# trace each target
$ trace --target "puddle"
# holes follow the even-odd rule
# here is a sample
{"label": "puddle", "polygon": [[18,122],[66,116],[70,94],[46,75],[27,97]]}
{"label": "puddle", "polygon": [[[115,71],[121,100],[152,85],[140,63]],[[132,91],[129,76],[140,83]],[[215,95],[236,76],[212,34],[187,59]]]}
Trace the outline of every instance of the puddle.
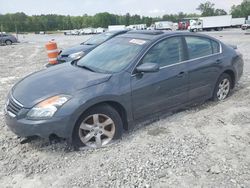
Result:
{"label": "puddle", "polygon": [[158,127],[156,128],[155,128],[148,130],[147,134],[153,136],[157,136],[161,134],[166,134],[170,132],[165,128],[163,127]]}

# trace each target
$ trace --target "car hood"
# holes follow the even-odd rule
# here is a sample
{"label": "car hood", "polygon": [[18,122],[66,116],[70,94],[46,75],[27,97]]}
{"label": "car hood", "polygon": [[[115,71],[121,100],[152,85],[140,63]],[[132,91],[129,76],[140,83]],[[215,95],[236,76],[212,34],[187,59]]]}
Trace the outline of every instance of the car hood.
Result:
{"label": "car hood", "polygon": [[62,55],[68,55],[79,52],[84,51],[84,52],[88,52],[97,46],[93,45],[89,45],[81,44],[79,45],[78,45],[62,50],[63,51],[59,54]]}
{"label": "car hood", "polygon": [[76,91],[95,85],[108,81],[112,74],[104,74],[92,72],[88,70],[72,65],[68,63],[63,64],[52,67],[45,70],[34,73],[26,77],[20,81],[13,87],[12,92],[13,97],[27,108],[30,108],[41,101],[47,98],[60,94],[73,95]]}

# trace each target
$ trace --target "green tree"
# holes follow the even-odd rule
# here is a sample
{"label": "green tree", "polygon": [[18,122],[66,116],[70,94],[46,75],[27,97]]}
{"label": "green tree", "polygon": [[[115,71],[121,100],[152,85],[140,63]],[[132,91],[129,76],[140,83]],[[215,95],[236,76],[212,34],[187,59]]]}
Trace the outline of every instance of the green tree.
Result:
{"label": "green tree", "polygon": [[107,28],[109,24],[110,25],[114,25],[112,24],[116,21],[115,20],[114,16],[113,16],[107,12],[103,12],[105,13],[99,13],[94,16],[94,24],[91,26],[96,27],[102,27]]}
{"label": "green tree", "polygon": [[250,15],[250,1],[248,0],[244,0],[241,4],[236,6],[237,5],[233,5],[231,8],[231,12],[232,16],[236,18],[241,17],[246,17]]}
{"label": "green tree", "polygon": [[206,1],[208,2],[202,3],[200,4],[197,9],[198,10],[200,11],[202,16],[214,16],[215,8],[214,9],[215,4],[210,2],[211,1]]}
{"label": "green tree", "polygon": [[197,9],[198,10],[201,12],[201,16],[212,16],[227,15],[227,12],[223,9],[216,9],[214,8],[215,4],[210,2],[211,1],[206,1],[208,2],[202,3],[200,4]]}
{"label": "green tree", "polygon": [[214,13],[214,15],[218,16],[219,15],[227,15],[227,12],[223,9],[216,9]]}
{"label": "green tree", "polygon": [[126,26],[130,25],[130,21],[131,17],[129,13],[127,13],[125,17],[125,24]]}

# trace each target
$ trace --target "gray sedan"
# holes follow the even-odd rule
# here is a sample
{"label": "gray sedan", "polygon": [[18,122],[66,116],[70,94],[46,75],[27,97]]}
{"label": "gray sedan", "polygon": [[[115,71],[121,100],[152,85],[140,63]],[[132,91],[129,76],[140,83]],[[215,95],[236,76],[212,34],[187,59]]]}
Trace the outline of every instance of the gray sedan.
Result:
{"label": "gray sedan", "polygon": [[107,145],[113,140],[121,137],[123,132],[132,128],[139,122],[163,113],[185,107],[194,103],[202,102],[211,99],[215,101],[221,101],[227,98],[243,73],[243,64],[242,55],[231,47],[211,37],[205,35],[180,32],[144,31],[132,31],[118,36],[102,44],[75,63],[66,63],[30,75],[20,81],[11,89],[6,103],[5,112],[6,123],[13,132],[20,136],[25,137],[36,135],[46,138],[54,134],[60,137],[66,138],[77,147],[87,146],[97,148]]}
{"label": "gray sedan", "polygon": [[18,42],[15,36],[8,34],[1,34],[0,32],[0,44],[12,45],[10,44],[15,43],[17,43]]}
{"label": "gray sedan", "polygon": [[118,35],[119,35],[123,34],[127,32],[127,30],[122,30],[120,31],[111,31],[96,35],[92,37],[86,41],[78,45],[73,46],[69,48],[62,50],[59,54],[57,59],[58,63],[71,62],[69,61],[77,60],[81,58],[99,45],[112,38]]}

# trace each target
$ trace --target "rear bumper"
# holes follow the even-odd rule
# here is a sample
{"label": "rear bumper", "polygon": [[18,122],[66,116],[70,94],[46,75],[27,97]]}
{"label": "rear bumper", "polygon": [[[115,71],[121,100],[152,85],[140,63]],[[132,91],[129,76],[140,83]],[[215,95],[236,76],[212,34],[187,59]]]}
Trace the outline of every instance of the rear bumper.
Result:
{"label": "rear bumper", "polygon": [[5,113],[5,119],[6,123],[10,130],[16,134],[17,135],[23,137],[34,136],[38,136],[44,138],[48,138],[50,135],[55,134],[60,137],[65,138],[69,138],[71,137],[70,124],[70,117],[61,117],[53,118],[46,120],[38,120],[40,121],[29,120],[25,118],[21,119],[17,119],[15,116],[14,118]]}

